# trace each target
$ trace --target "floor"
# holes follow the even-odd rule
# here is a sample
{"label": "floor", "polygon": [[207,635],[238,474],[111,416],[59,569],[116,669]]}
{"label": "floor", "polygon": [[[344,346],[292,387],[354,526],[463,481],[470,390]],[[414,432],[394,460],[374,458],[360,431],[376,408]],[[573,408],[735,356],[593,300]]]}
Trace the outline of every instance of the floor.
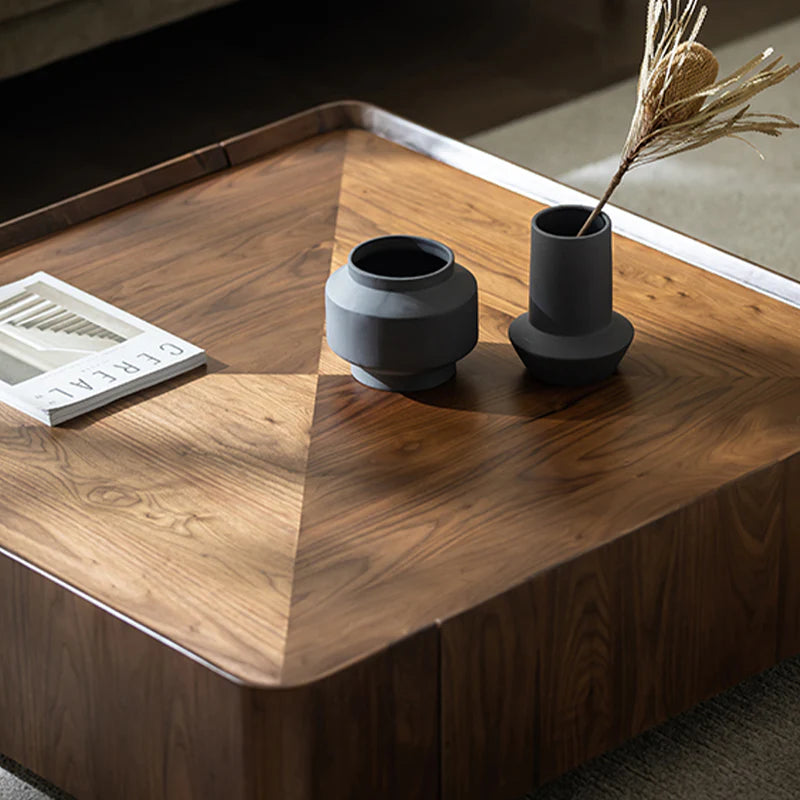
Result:
{"label": "floor", "polygon": [[[566,19],[557,0],[437,3],[409,0],[399,18],[396,8],[355,0],[342,7],[267,14],[259,2],[245,2],[0,83],[5,125],[0,126],[0,147],[5,154],[0,221],[186,151],[328,100],[350,97],[371,101],[446,133],[472,142],[595,193],[606,179],[627,126],[630,82],[608,86],[633,74],[640,55],[643,3],[638,0],[577,0]],[[800,719],[800,659],[786,662],[569,774],[532,795],[535,800],[634,798],[639,800],[716,798],[754,800],[800,797],[800,755],[796,720]],[[688,212],[667,222],[678,227],[705,218],[704,235],[730,244],[732,233],[761,230],[762,245],[755,255],[791,272],[791,252],[800,253],[799,231],[769,221],[776,206],[790,216],[798,204],[798,142],[778,142],[762,172],[741,172],[750,151],[722,149],[709,174],[706,158],[661,173],[654,171],[627,179],[615,200],[646,216]],[[712,47],[797,15],[796,0],[725,0],[707,22],[705,41]],[[0,756],[1,800],[64,800],[64,795]],[[779,109],[787,114],[798,108],[796,88]],[[765,240],[783,245],[783,255],[766,255]],[[800,43],[800,33],[791,28],[785,51]],[[733,243],[747,256],[748,234]]]}
{"label": "floor", "polygon": [[[641,54],[644,0],[572,0],[568,16],[559,0],[403,0],[402,5],[360,0],[282,4],[246,0],[0,83],[0,102],[4,123],[0,128],[0,152],[5,154],[0,205],[1,221],[145,167],[325,101],[352,98],[373,102],[449,135],[462,138],[577,97],[634,74]],[[713,14],[706,24],[706,43],[714,45],[796,14],[796,0],[724,0],[724,13]]]}

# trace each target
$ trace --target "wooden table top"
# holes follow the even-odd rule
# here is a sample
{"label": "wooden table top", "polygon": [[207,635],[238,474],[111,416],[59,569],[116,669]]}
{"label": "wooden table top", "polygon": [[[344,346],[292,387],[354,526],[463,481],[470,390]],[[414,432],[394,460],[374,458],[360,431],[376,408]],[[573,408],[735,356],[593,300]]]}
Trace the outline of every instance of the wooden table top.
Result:
{"label": "wooden table top", "polygon": [[[593,387],[551,389],[527,378],[506,337],[508,322],[526,308],[530,218],[541,204],[361,130],[322,133],[146,199],[8,252],[0,261],[3,284],[42,269],[207,349],[209,366],[51,430],[8,407],[0,406],[0,547],[239,681],[262,686],[290,686],[314,680],[687,505],[737,479],[800,453],[800,310],[629,240],[615,236],[615,306],[636,325],[636,338],[617,375]],[[375,392],[355,382],[325,344],[323,285],[357,241],[387,233],[411,233],[443,240],[477,277],[480,293],[480,343],[460,364],[456,380],[436,390],[408,396]],[[234,161],[254,154],[250,140],[229,146],[226,157]]]}

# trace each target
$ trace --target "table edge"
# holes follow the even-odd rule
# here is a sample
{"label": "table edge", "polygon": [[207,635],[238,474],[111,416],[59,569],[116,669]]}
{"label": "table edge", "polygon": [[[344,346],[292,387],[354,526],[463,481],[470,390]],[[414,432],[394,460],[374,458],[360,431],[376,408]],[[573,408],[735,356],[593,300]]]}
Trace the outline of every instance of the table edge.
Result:
{"label": "table edge", "polygon": [[[324,104],[208,146],[0,224],[0,254],[150,196],[239,165],[318,135],[339,130],[362,130],[538,202],[547,204],[580,203],[594,205],[596,199],[590,195],[466,143],[448,137],[369,103],[353,100],[345,100]],[[658,250],[698,268],[800,309],[800,281],[796,280],[619,207],[611,205],[606,207],[617,234]]]}
{"label": "table edge", "polygon": [[[98,610],[107,613],[119,621],[132,627],[141,633],[194,662],[242,689],[272,692],[286,692],[310,688],[363,662],[378,655],[388,649],[401,646],[433,627],[441,630],[443,625],[505,594],[516,590],[557,566],[551,565],[507,586],[500,592],[479,602],[473,607],[442,616],[423,626],[409,631],[376,650],[370,650],[359,656],[349,658],[333,668],[325,668],[311,675],[303,675],[299,678],[282,675],[276,679],[253,680],[236,675],[166,635],[159,632],[149,625],[138,621],[127,613],[94,596],[0,544],[0,559],[5,557],[76,596]],[[614,539],[582,552],[562,563],[566,564],[589,555],[619,539],[623,539],[658,520],[663,519],[677,512],[679,508],[675,507],[645,521],[634,529],[625,529]],[[716,491],[734,486],[752,476],[780,465],[784,465],[800,457],[800,452],[796,452],[756,468],[720,485]],[[700,501],[714,493],[708,491],[698,496],[694,502]]]}
{"label": "table edge", "polygon": [[212,144],[83,192],[17,217],[0,224],[0,256],[31,243],[135,202],[225,169],[230,166],[223,148],[218,144]]}
{"label": "table edge", "polygon": [[[148,625],[139,622],[133,617],[86,592],[44,568],[40,567],[30,560],[0,545],[0,558],[4,557],[47,580],[98,609],[107,613],[118,620],[132,627],[163,645],[181,654],[227,680],[240,686],[258,688],[264,687],[273,688],[271,684],[253,683],[238,677],[156,630]],[[276,684],[276,688],[280,688],[280,684]]]}
{"label": "table edge", "polygon": [[[539,202],[561,203],[593,201],[589,195],[479,149],[437,133],[371,104],[355,101],[343,101],[322,105],[166,162],[22,216],[0,225],[0,256],[34,241],[153,195],[236,166],[320,134],[340,130],[362,130]],[[800,309],[800,282],[779,274],[612,205],[610,213],[618,234],[659,250],[702,269]],[[335,669],[323,672],[308,681],[254,681],[241,678],[104,602],[0,545],[0,557],[7,557],[233,683],[248,688],[277,691],[311,685],[353,665],[350,660]],[[418,634],[422,628],[391,642],[393,646]]]}
{"label": "table edge", "polygon": [[[351,128],[361,129],[467,173],[546,205],[563,204],[596,204],[598,198],[476,147],[440,134],[373,105],[353,101],[332,105],[330,112],[335,117],[344,111],[350,116]],[[794,279],[614,205],[607,205],[604,210],[611,218],[615,233],[650,247],[699,268],[800,309],[800,281]],[[266,139],[270,126],[265,127],[222,143],[225,147],[241,148],[245,137]],[[328,106],[321,106],[311,111],[327,111]]]}

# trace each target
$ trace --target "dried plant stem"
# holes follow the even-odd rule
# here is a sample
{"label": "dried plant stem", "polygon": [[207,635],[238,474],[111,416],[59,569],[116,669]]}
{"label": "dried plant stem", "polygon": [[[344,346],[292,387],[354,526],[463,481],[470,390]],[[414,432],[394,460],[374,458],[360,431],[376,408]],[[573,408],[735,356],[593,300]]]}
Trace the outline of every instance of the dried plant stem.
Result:
{"label": "dried plant stem", "polygon": [[628,156],[622,160],[617,171],[611,180],[604,194],[579,231],[577,235],[579,237],[585,233],[600,213],[632,164],[638,153],[638,148]]}
{"label": "dried plant stem", "polygon": [[800,63],[781,66],[782,57],[773,57],[773,48],[768,48],[722,79],[717,81],[718,65],[713,53],[696,40],[707,11],[706,7],[697,8],[697,0],[649,0],[644,54],[640,70],[634,113],[618,169],[601,199],[576,236],[583,236],[601,211],[628,170],[674,155],[693,150],[726,137],[751,143],[741,136],[746,133],[758,133],[777,138],[786,130],[800,127],[784,115],[750,112],[749,101],[764,90],[779,83],[800,69]]}

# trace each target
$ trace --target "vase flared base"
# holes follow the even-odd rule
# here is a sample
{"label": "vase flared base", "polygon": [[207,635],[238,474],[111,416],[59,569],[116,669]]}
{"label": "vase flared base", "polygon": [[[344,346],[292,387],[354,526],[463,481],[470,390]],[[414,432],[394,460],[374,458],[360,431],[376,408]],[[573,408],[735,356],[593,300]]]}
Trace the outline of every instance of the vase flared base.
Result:
{"label": "vase flared base", "polygon": [[554,385],[573,386],[595,383],[612,375],[629,347],[634,335],[633,325],[618,312],[613,312],[611,323],[605,328],[587,335],[577,336],[563,336],[542,331],[531,324],[527,313],[515,319],[509,327],[509,337],[514,348],[527,369],[537,380]]}
{"label": "vase flared base", "polygon": [[414,373],[403,373],[375,370],[369,370],[356,365],[351,365],[351,374],[359,382],[371,388],[384,391],[403,392],[411,392],[427,390],[440,385],[453,377],[456,371],[455,362],[438,368]]}

